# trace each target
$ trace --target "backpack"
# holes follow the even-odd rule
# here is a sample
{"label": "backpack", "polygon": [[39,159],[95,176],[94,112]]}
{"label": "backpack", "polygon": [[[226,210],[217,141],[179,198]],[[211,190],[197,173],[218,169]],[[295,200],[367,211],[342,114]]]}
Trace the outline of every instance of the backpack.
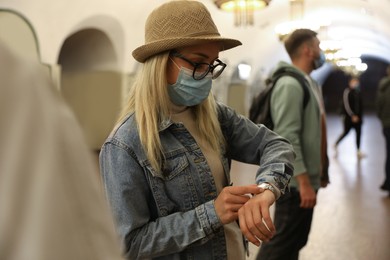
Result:
{"label": "backpack", "polygon": [[249,113],[249,119],[257,124],[263,124],[267,127],[272,130],[274,126],[272,121],[271,114],[270,104],[271,96],[273,88],[276,83],[278,79],[286,75],[291,76],[298,80],[304,91],[303,109],[305,108],[308,102],[310,97],[309,92],[307,85],[306,79],[300,74],[296,72],[290,70],[286,70],[286,68],[281,68],[274,72],[271,78],[266,79],[266,86],[264,90],[260,92],[257,96],[253,98],[250,108]]}

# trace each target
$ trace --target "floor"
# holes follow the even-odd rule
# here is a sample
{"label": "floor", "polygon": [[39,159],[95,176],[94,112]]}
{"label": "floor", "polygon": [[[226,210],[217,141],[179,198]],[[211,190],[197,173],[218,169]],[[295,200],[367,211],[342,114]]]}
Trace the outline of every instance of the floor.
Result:
{"label": "floor", "polygon": [[[299,260],[368,260],[390,260],[390,198],[388,193],[381,191],[379,187],[384,179],[384,169],[385,147],[380,122],[373,113],[364,116],[361,149],[367,156],[358,160],[356,153],[355,140],[355,132],[351,131],[339,145],[337,158],[332,145],[342,130],[341,118],[336,115],[329,115],[327,120],[330,164],[330,173],[331,185],[319,191],[317,204],[315,208],[312,226],[308,244],[301,251]],[[256,166],[233,162],[232,168],[233,180],[236,185],[253,183]],[[250,249],[251,253],[247,260],[255,259],[258,248],[252,245]]]}

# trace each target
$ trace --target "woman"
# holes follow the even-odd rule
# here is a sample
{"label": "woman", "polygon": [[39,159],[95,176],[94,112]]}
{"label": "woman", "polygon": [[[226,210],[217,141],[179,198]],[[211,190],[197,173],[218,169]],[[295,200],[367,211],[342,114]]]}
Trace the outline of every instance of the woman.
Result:
{"label": "woman", "polygon": [[[293,172],[291,161],[295,158],[289,142],[262,126],[257,126],[224,105],[216,103],[210,90],[212,81],[222,73],[226,65],[218,59],[219,52],[240,45],[239,41],[221,37],[208,11],[202,3],[195,1],[174,1],[162,5],[149,15],[145,28],[145,44],[133,51],[134,58],[144,64],[130,92],[129,99],[118,124],[103,146],[100,155],[101,169],[108,197],[114,213],[126,256],[131,259],[155,258],[160,259],[245,259],[243,234],[250,242],[260,245],[260,241],[268,241],[275,231],[268,209],[284,190]],[[256,184],[245,186],[230,186],[229,163],[232,160],[261,165],[257,173]]]}
{"label": "woman", "polygon": [[365,156],[360,149],[361,139],[362,119],[363,109],[363,105],[361,93],[359,88],[360,82],[358,76],[352,75],[348,82],[348,87],[343,91],[342,107],[343,123],[344,127],[343,131],[337,140],[334,146],[337,155],[337,147],[341,141],[345,138],[352,128],[356,130],[356,140],[357,156],[359,159]]}

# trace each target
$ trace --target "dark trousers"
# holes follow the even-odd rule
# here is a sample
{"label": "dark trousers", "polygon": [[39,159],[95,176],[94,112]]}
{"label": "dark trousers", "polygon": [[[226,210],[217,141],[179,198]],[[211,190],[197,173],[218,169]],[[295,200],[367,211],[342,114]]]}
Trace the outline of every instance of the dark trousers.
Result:
{"label": "dark trousers", "polygon": [[390,128],[383,128],[383,133],[385,137],[386,143],[386,157],[385,168],[386,174],[385,179],[384,186],[388,187],[388,188],[390,192]]}
{"label": "dark trousers", "polygon": [[344,120],[344,130],[343,132],[337,140],[336,143],[337,146],[343,138],[347,135],[352,128],[354,128],[356,132],[356,143],[357,149],[360,149],[361,131],[361,126],[362,126],[361,122],[355,123],[352,122],[350,118],[346,116]]}
{"label": "dark trousers", "polygon": [[274,223],[276,228],[276,235],[267,243],[263,243],[257,256],[257,260],[298,260],[299,253],[300,249],[306,245],[311,226],[313,213],[314,209],[304,209],[300,207],[300,197],[299,192],[295,189],[291,189],[291,191],[285,194],[276,202]]}

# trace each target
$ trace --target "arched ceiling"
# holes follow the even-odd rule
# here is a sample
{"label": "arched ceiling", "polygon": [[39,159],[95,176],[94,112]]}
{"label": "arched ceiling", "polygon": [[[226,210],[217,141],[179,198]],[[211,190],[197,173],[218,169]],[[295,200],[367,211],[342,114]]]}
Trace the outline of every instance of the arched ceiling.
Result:
{"label": "arched ceiling", "polygon": [[[328,1],[305,0],[308,4],[307,19],[311,20],[320,19],[329,19],[329,25],[327,31],[327,35],[323,36],[335,40],[340,40],[344,49],[351,51],[355,51],[363,55],[373,56],[390,62],[390,0],[326,0]],[[321,4],[323,2],[326,4]]]}
{"label": "arched ceiling", "polygon": [[[318,30],[320,40],[324,42],[329,40],[338,41],[338,45],[346,52],[350,54],[372,57],[390,63],[390,0],[303,0],[303,12],[300,20],[314,28],[318,25],[324,25]],[[201,1],[207,4],[213,15],[216,19],[216,23],[223,33],[239,39],[243,41],[244,47],[240,51],[234,52],[228,54],[230,60],[239,61],[239,56],[246,61],[249,58],[242,58],[249,52],[253,58],[254,55],[260,58],[256,59],[252,59],[253,65],[263,67],[254,63],[274,63],[273,59],[283,57],[283,45],[276,43],[276,34],[275,29],[282,24],[290,23],[292,20],[290,0],[272,0],[269,5],[265,9],[255,12],[255,23],[253,28],[248,27],[235,28],[233,25],[233,14],[229,14],[215,7],[212,0],[207,1]]]}
{"label": "arched ceiling", "polygon": [[[104,23],[104,31],[110,31],[109,37],[113,42],[119,58],[123,60],[125,71],[134,71],[136,63],[131,56],[131,51],[143,43],[144,31],[144,24],[149,13],[156,7],[170,0],[117,0],[113,2],[108,0],[100,0],[98,4],[93,0],[78,0],[58,1],[36,0],[33,4],[29,1],[2,0],[0,6],[21,12],[30,20],[37,32],[38,39],[42,46],[42,60],[48,63],[55,63],[58,57],[58,51],[63,43],[64,37],[75,32],[76,26],[82,21],[97,21],[100,29]],[[328,23],[327,30],[322,30],[320,35],[321,40],[336,39],[342,41],[344,49],[385,61],[390,63],[390,0],[303,0],[304,6],[302,19],[310,24],[321,23]],[[243,61],[251,65],[254,72],[261,71],[265,73],[280,59],[288,59],[282,44],[275,32],[276,26],[291,21],[290,10],[290,0],[272,0],[266,8],[254,13],[254,26],[242,27],[235,27],[233,14],[218,9],[213,0],[198,0],[204,3],[211,13],[222,35],[238,39],[243,42],[243,46],[228,51],[220,56],[231,65],[236,65]],[[113,23],[107,23],[107,19],[90,19],[97,16],[102,17],[110,17],[117,20],[117,26]],[[93,28],[90,22],[88,27]]]}

